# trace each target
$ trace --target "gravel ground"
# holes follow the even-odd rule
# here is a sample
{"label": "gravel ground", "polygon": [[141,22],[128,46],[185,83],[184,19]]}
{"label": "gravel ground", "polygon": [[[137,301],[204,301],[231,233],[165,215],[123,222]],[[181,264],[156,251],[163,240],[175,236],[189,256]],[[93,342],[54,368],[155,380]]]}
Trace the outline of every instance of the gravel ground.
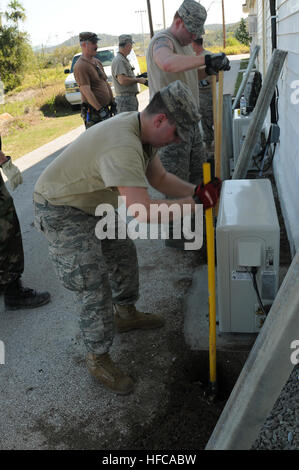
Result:
{"label": "gravel ground", "polygon": [[[271,412],[260,431],[259,435],[252,447],[255,450],[299,450],[299,393],[298,389],[299,383],[299,365],[294,367],[293,371],[275,404]],[[280,266],[288,267],[291,263],[291,259],[285,227],[278,198],[277,190],[272,173],[266,176],[271,180],[281,231],[280,232]]]}
{"label": "gravel ground", "polygon": [[299,395],[298,391],[299,377],[299,366],[295,366],[291,375],[274,406],[270,416],[266,420],[261,430],[259,435],[252,448],[254,450],[299,450]]}

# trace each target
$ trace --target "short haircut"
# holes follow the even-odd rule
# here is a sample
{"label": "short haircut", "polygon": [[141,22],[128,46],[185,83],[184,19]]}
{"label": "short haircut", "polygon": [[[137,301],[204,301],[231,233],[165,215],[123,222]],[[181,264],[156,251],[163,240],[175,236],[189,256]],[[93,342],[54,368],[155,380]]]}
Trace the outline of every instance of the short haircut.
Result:
{"label": "short haircut", "polygon": [[202,46],[203,44],[203,38],[201,37],[199,38],[194,40],[193,42],[194,42],[199,45]]}
{"label": "short haircut", "polygon": [[169,111],[167,107],[166,107],[159,91],[153,96],[153,97],[150,102],[145,109],[146,114],[150,115],[161,114],[159,113],[165,114],[170,124],[175,124],[175,120],[173,116]]}

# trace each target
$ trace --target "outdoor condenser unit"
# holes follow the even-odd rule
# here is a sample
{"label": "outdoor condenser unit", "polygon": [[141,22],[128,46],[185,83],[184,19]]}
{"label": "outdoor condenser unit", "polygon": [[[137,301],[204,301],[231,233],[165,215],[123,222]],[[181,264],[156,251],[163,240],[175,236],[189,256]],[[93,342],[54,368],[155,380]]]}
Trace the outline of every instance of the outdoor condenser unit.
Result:
{"label": "outdoor condenser unit", "polygon": [[280,230],[270,181],[266,179],[256,180],[228,180],[223,183],[220,200],[216,231],[217,257],[217,285],[218,297],[219,331],[224,332],[249,333],[258,332],[262,325],[265,318],[266,309],[262,310],[261,307],[272,304],[278,290]]}
{"label": "outdoor condenser unit", "polygon": [[[247,134],[248,128],[252,118],[253,113],[245,116],[241,116],[239,108],[234,110],[233,125],[233,147],[234,163],[234,167],[236,167],[237,161],[239,157],[241,150]],[[255,150],[255,153],[258,153],[260,149],[260,142],[257,142]],[[249,169],[257,169],[252,164]]]}

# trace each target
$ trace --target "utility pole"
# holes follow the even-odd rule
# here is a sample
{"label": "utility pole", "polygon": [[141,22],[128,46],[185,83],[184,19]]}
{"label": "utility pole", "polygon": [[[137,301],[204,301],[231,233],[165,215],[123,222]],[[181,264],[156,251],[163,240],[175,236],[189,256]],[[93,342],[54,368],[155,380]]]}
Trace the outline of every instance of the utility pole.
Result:
{"label": "utility pole", "polygon": [[166,29],[166,25],[165,14],[165,5],[164,0],[162,0],[163,17],[163,23],[164,29]]}
{"label": "utility pole", "polygon": [[148,17],[149,19],[150,33],[151,39],[154,35],[153,25],[152,21],[151,8],[150,0],[147,0]]}
{"label": "utility pole", "polygon": [[144,34],[143,23],[142,14],[147,12],[145,11],[147,10],[138,10],[134,12],[136,13],[140,13],[141,23],[142,32],[143,48],[144,56],[145,54],[145,49]]}
{"label": "utility pole", "polygon": [[227,47],[226,46],[226,34],[225,19],[224,4],[224,0],[222,0],[222,15],[223,31],[223,48]]}

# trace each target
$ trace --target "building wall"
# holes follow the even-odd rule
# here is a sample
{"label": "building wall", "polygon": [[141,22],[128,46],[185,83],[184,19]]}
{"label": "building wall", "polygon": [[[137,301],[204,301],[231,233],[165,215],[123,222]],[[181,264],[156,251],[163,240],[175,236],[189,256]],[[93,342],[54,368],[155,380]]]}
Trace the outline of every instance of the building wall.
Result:
{"label": "building wall", "polygon": [[[291,249],[293,256],[299,248],[299,0],[276,0],[277,22],[277,48],[288,52],[278,84],[279,99],[278,104],[280,135],[280,142],[277,146],[274,162],[274,172]],[[250,9],[250,13],[257,13],[257,32],[253,36],[252,46],[259,44],[261,49],[257,63],[259,71],[265,76],[272,54],[271,31],[271,21],[269,0],[256,0],[254,6]],[[270,124],[270,112],[268,114],[266,123]]]}

